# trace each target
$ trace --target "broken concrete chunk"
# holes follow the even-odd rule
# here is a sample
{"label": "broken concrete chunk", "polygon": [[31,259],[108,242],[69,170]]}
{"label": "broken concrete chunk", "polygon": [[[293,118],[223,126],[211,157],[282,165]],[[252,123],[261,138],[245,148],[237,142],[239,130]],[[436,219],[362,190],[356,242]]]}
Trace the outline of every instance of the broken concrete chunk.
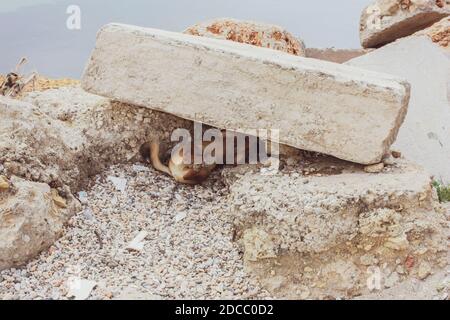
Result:
{"label": "broken concrete chunk", "polygon": [[361,57],[351,60],[346,64],[381,72],[388,72],[405,78],[412,84],[412,90],[408,113],[404,123],[401,128],[393,148],[400,151],[408,159],[416,162],[426,168],[437,180],[441,180],[445,183],[450,183],[450,107],[447,98],[447,87],[449,82],[450,60],[439,46],[433,43],[425,36],[402,39]]}
{"label": "broken concrete chunk", "polygon": [[450,15],[450,2],[447,0],[409,0],[405,1],[391,0],[375,0],[372,4],[365,8],[362,14],[360,24],[360,33],[361,43],[364,48],[376,48],[394,41],[400,38],[408,36],[431,25],[445,17]]}
{"label": "broken concrete chunk", "polygon": [[78,211],[79,207],[78,202],[70,195],[68,199],[65,207],[58,210],[58,214],[55,214],[55,207],[52,200],[53,193],[48,185],[44,184],[27,181],[13,176],[10,183],[16,188],[17,192],[13,194],[7,193],[6,197],[2,194],[0,204],[0,271],[8,268],[21,266],[42,251],[48,248],[59,238],[62,233],[64,225],[70,217]]}
{"label": "broken concrete chunk", "polygon": [[[318,293],[351,296],[367,293],[374,289],[366,285],[369,273],[376,271],[373,267],[392,270],[403,261],[408,261],[411,252],[415,252],[414,259],[408,268],[425,261],[430,264],[420,272],[422,278],[440,264],[441,259],[445,259],[448,250],[445,216],[433,210],[433,200],[429,174],[422,168],[404,159],[395,159],[395,165],[378,174],[366,174],[360,166],[347,163],[336,164],[339,173],[306,177],[284,170],[273,176],[264,176],[254,171],[241,172],[239,168],[225,168],[223,174],[232,179],[224,179],[230,190],[231,211],[234,221],[236,240],[243,252],[247,270],[258,277],[262,284],[272,294],[290,299],[297,299],[302,295],[297,291],[301,284],[314,288],[313,297]],[[283,292],[276,292],[267,280],[276,276],[296,276],[298,281],[290,281],[284,284]],[[329,159],[318,159],[316,165],[325,165]],[[357,293],[353,293],[348,289],[358,287]]]}
{"label": "broken concrete chunk", "polygon": [[415,34],[416,36],[427,35],[433,42],[438,44],[448,52],[450,52],[450,17],[446,17],[428,28],[420,31]]}
{"label": "broken concrete chunk", "polygon": [[144,241],[148,234],[147,232],[143,231],[142,231],[127,245],[126,249],[132,251],[137,251],[139,252],[143,250],[144,246]]}
{"label": "broken concrete chunk", "polygon": [[304,43],[282,28],[278,26],[274,25],[248,21],[244,21],[228,18],[219,18],[200,23],[186,29],[184,33],[196,36],[200,36],[218,39],[227,40],[248,44],[260,47],[273,49],[299,56],[305,56],[305,47]]}
{"label": "broken concrete chunk", "polygon": [[116,189],[117,190],[123,193],[126,192],[127,184],[127,179],[118,177],[108,176],[107,179],[113,184]]}
{"label": "broken concrete chunk", "polygon": [[187,213],[185,212],[182,212],[178,213],[175,217],[175,222],[179,222],[185,219],[187,215]]}
{"label": "broken concrete chunk", "polygon": [[380,173],[384,168],[384,163],[380,163],[378,164],[367,166],[364,169],[364,171],[367,173]]}
{"label": "broken concrete chunk", "polygon": [[68,284],[69,288],[68,297],[73,297],[75,301],[76,300],[84,300],[88,299],[92,291],[97,285],[96,281],[92,281],[74,277],[74,278],[69,279]]}
{"label": "broken concrete chunk", "polygon": [[392,76],[317,60],[302,58],[276,51],[233,42],[193,36],[159,30],[116,24],[111,24],[103,28],[98,35],[96,46],[83,77],[82,85],[85,90],[117,100],[173,114],[179,117],[221,128],[233,129],[245,134],[254,134],[253,129],[271,129],[280,130],[280,143],[298,148],[332,155],[342,159],[364,164],[372,164],[380,162],[394,140],[406,114],[409,97],[409,84],[403,80]]}
{"label": "broken concrete chunk", "polygon": [[[293,252],[320,252],[329,250],[339,243],[344,245],[351,233],[358,232],[369,240],[375,230],[374,224],[363,223],[364,212],[367,216],[366,220],[375,223],[380,220],[379,238],[391,238],[390,230],[384,230],[385,221],[378,210],[390,207],[399,210],[421,211],[421,206],[425,208],[431,205],[431,187],[428,173],[416,165],[400,159],[392,170],[377,174],[370,174],[359,171],[327,176],[295,176],[281,173],[275,176],[266,176],[250,172],[236,179],[224,179],[230,186],[230,199],[235,205],[233,211],[237,228],[244,236],[246,230],[255,226],[271,235],[274,248],[279,248]],[[396,216],[403,217],[392,209],[383,213],[396,225],[407,230],[408,226],[399,224]],[[422,195],[427,195],[423,201],[418,200]]]}

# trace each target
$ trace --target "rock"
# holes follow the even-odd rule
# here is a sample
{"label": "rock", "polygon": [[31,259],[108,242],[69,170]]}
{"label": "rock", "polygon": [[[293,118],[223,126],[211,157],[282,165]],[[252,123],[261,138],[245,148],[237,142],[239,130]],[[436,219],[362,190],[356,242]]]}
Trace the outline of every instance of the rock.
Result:
{"label": "rock", "polygon": [[430,264],[424,261],[425,262],[420,263],[419,267],[418,265],[417,275],[420,280],[424,280],[430,276],[432,272],[432,268],[431,268]]}
{"label": "rock", "polygon": [[298,56],[305,56],[305,46],[303,42],[292,35],[281,27],[273,25],[256,22],[244,21],[228,18],[220,18],[197,24],[185,30],[184,33],[190,35],[206,37],[243,43],[265,48],[277,50]]}
{"label": "rock", "polygon": [[391,288],[395,286],[400,280],[398,273],[394,272],[393,272],[388,276],[387,276],[384,282],[385,289],[386,288]]}
{"label": "rock", "polygon": [[2,176],[0,176],[0,191],[4,191],[9,189],[9,183],[6,177]]}
{"label": "rock", "polygon": [[126,192],[127,184],[127,180],[128,179],[109,176],[107,179],[112,182],[112,183],[117,190],[123,193]]}
{"label": "rock", "polygon": [[69,288],[68,297],[74,297],[75,300],[84,300],[88,299],[91,294],[92,290],[98,285],[95,281],[90,281],[85,279],[77,278],[71,278],[68,284]]}
{"label": "rock", "polygon": [[248,261],[253,261],[253,262],[264,259],[270,259],[276,257],[276,249],[273,245],[273,242],[269,234],[262,230],[255,227],[245,231],[242,239],[242,243],[245,249],[244,259]]}
{"label": "rock", "polygon": [[79,204],[70,194],[65,207],[58,206],[54,204],[52,191],[48,185],[39,183],[30,182],[13,176],[10,181],[14,187],[15,193],[6,193],[0,194],[0,270],[8,268],[20,266],[46,249],[61,235],[64,225],[72,215],[76,213],[79,208]]}
{"label": "rock", "polygon": [[446,17],[428,28],[420,31],[415,34],[415,36],[420,36],[425,35],[429,37],[433,42],[439,45],[448,52],[450,52],[450,17]]}
{"label": "rock", "polygon": [[409,248],[409,244],[410,245],[406,234],[402,234],[401,236],[389,238],[384,245],[388,248],[394,250],[400,251],[401,250],[406,250]]}
{"label": "rock", "polygon": [[[349,168],[347,173],[324,176],[297,177],[281,173],[274,176],[265,176],[256,172],[252,172],[225,180],[230,187],[230,201],[234,204],[235,223],[238,229],[248,230],[248,226],[258,226],[258,232],[266,231],[265,239],[272,239],[274,248],[278,247],[301,252],[315,252],[325,250],[340,242],[346,243],[348,238],[344,235],[355,233],[354,226],[358,224],[360,232],[371,238],[377,227],[367,221],[379,221],[379,225],[383,226],[391,220],[397,224],[402,215],[391,209],[385,212],[376,210],[402,207],[405,212],[414,211],[431,206],[432,194],[429,175],[422,168],[401,159],[392,170],[375,175]],[[383,227],[376,237],[382,237],[384,233],[387,239],[393,236]],[[428,195],[424,201],[418,201],[422,194]],[[367,220],[361,220],[364,216],[363,212],[368,212]],[[310,180],[308,184],[302,183],[306,179]],[[223,174],[232,176],[232,172]],[[370,233],[363,233],[366,228]],[[410,222],[410,216],[405,217]]]}
{"label": "rock", "polygon": [[142,231],[127,245],[126,249],[129,250],[133,251],[137,251],[139,252],[143,250],[145,244],[144,241],[145,239],[148,235],[148,233],[144,231]]}
{"label": "rock", "polygon": [[[406,261],[408,253],[421,248],[429,249],[420,258],[429,260],[431,265],[437,265],[446,254],[446,218],[433,209],[433,201],[430,175],[422,168],[404,159],[396,159],[392,167],[377,174],[366,173],[361,166],[344,163],[340,165],[334,164],[335,171],[326,175],[293,175],[287,170],[271,176],[265,176],[254,170],[243,173],[240,169],[224,168],[225,181],[230,191],[231,214],[234,218],[236,240],[251,263],[247,265],[249,272],[261,279],[268,277],[273,269],[277,275],[291,275],[303,271],[302,285],[307,281],[323,283],[314,292],[314,297],[318,294],[349,297],[369,292],[368,287],[360,288],[359,284],[367,282],[367,268],[388,265],[396,265],[397,260]],[[289,299],[298,298],[297,291],[299,283],[288,282],[281,292],[277,291],[277,297]],[[329,159],[317,158],[314,165],[322,169]],[[239,171],[240,175],[234,175],[233,170]],[[373,276],[377,279],[377,272],[373,270]],[[310,181],[305,185],[304,180]]]}
{"label": "rock", "polygon": [[423,37],[408,37],[363,56],[347,62],[349,65],[366,68],[373,71],[388,72],[406,78],[412,85],[412,90],[408,113],[393,148],[400,151],[406,158],[416,162],[424,167],[439,180],[443,180],[444,183],[450,183],[450,166],[448,165],[450,157],[450,108],[447,98],[447,87],[449,79],[450,61],[438,46],[434,44],[427,38]]}
{"label": "rock", "polygon": [[408,36],[429,26],[450,14],[450,3],[446,0],[408,0],[404,1],[392,0],[376,0],[363,10],[360,23],[360,33],[361,43],[364,48],[377,48],[394,41],[400,38]]}
{"label": "rock", "polygon": [[[16,185],[12,184],[9,192],[0,192],[0,197],[11,199],[5,205],[0,199],[0,269],[23,264],[51,245],[61,235],[62,227],[69,217],[78,210],[79,204],[71,195],[87,187],[92,176],[100,173],[114,164],[125,163],[133,159],[144,161],[149,153],[141,150],[141,145],[147,145],[148,141],[157,137],[170,142],[170,134],[177,128],[192,128],[192,123],[169,115],[143,108],[132,107],[121,103],[113,103],[106,99],[87,93],[78,87],[31,93],[25,96],[23,101],[14,100],[0,97],[0,166],[1,174],[31,180],[29,189],[34,189],[33,181],[47,190],[48,194],[42,190],[34,199],[37,209],[33,209],[33,203],[27,200],[22,203],[20,199],[13,200]],[[12,207],[14,202],[19,204],[7,218],[17,225],[17,230],[10,223],[3,224],[5,206]],[[22,238],[24,232],[30,233],[31,243],[23,243]],[[48,213],[50,209],[61,216],[54,216]],[[19,192],[19,198],[30,199],[25,195]],[[14,216],[14,210],[20,211]],[[56,190],[51,191],[49,185]],[[35,216],[30,215],[36,210]]]}
{"label": "rock", "polygon": [[81,192],[78,192],[78,198],[81,204],[88,204],[88,196],[87,192],[83,191],[79,191]]}
{"label": "rock", "polygon": [[371,51],[372,50],[360,49],[342,49],[330,48],[324,49],[310,48],[306,48],[306,57],[311,58],[338,63],[343,63],[349,60],[363,55]]}
{"label": "rock", "polygon": [[[364,164],[379,163],[394,139],[406,113],[409,97],[409,85],[401,79],[382,74],[311,59],[306,59],[271,50],[213,39],[209,39],[153,29],[148,29],[112,23],[101,30],[97,39],[97,44],[82,80],[83,88],[91,93],[173,114],[179,117],[204,123],[220,128],[233,128],[242,133],[255,134],[252,128],[280,129],[280,143],[307,150],[329,154],[342,159]],[[373,128],[368,135],[367,126]]]}
{"label": "rock", "polygon": [[[29,93],[20,101],[0,97],[0,162],[4,168],[2,173],[9,176],[13,175],[54,186],[60,191],[65,186],[69,187],[71,193],[76,193],[88,187],[91,177],[104,171],[112,165],[128,162],[134,160],[144,162],[149,155],[142,146],[148,143],[149,139],[160,138],[166,148],[171,147],[170,138],[173,130],[180,128],[192,128],[192,122],[183,120],[170,115],[143,108],[110,101],[104,98],[90,94],[77,87]],[[70,115],[70,120],[60,121],[61,115]],[[30,130],[36,131],[31,137]]]}
{"label": "rock", "polygon": [[175,222],[179,222],[185,219],[187,215],[186,212],[182,212],[178,213],[175,217]]}
{"label": "rock", "polygon": [[51,190],[52,198],[52,199],[57,206],[61,208],[67,208],[67,203],[65,199],[64,199],[59,195],[57,190],[53,189]]}
{"label": "rock", "polygon": [[379,163],[377,164],[364,167],[364,171],[367,173],[379,173],[383,171],[384,167],[384,163]]}

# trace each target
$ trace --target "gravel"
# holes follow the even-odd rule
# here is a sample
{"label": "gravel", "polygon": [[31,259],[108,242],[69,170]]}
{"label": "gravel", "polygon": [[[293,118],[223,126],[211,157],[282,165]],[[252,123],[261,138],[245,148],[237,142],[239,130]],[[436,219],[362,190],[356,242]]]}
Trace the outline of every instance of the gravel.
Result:
{"label": "gravel", "polygon": [[[97,282],[95,286],[88,299],[266,299],[270,297],[253,276],[245,272],[241,251],[232,241],[233,233],[232,220],[226,199],[228,191],[217,173],[205,185],[192,187],[177,184],[172,179],[141,165],[123,165],[113,167],[102,175],[96,177],[92,188],[83,193],[83,211],[70,220],[62,238],[47,251],[21,269],[6,270],[0,273],[0,299],[69,299],[69,285],[74,278]],[[127,250],[127,246],[141,232],[147,232],[142,251]],[[126,178],[126,188],[118,188],[113,183]]]}

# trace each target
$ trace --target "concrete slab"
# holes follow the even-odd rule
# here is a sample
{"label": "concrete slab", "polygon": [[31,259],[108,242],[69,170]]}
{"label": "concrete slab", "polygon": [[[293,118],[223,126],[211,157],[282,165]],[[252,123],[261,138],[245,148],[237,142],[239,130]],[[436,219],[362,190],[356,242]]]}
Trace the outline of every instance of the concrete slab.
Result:
{"label": "concrete slab", "polygon": [[409,84],[400,78],[356,68],[317,60],[298,57],[278,51],[227,41],[117,24],[112,24],[103,28],[98,35],[96,47],[89,62],[82,80],[82,86],[86,91],[121,101],[173,114],[182,118],[200,122],[219,128],[233,129],[243,133],[254,133],[248,129],[280,129],[280,143],[298,148],[332,155],[345,160],[366,164],[378,163],[394,141],[406,113],[409,97]]}

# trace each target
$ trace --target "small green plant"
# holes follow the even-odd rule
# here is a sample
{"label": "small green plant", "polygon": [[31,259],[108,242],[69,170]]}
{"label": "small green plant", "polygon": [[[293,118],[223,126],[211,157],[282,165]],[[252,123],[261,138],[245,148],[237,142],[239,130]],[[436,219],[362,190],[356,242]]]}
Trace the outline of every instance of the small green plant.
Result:
{"label": "small green plant", "polygon": [[438,196],[441,203],[446,202],[450,202],[450,184],[449,186],[445,186],[441,183],[437,181],[435,181],[434,180],[433,185],[437,191]]}

